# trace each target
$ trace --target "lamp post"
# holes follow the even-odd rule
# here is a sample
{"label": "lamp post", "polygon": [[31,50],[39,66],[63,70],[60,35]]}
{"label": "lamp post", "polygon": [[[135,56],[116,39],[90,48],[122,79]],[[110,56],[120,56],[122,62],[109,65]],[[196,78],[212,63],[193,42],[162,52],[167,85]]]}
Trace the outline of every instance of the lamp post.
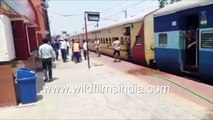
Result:
{"label": "lamp post", "polygon": [[127,10],[122,11],[125,13],[125,19],[127,19]]}
{"label": "lamp post", "polygon": [[87,43],[87,53],[88,65],[89,70],[90,68],[90,64],[89,53],[88,40],[87,27],[87,18],[86,20],[87,14],[89,12],[85,12],[84,15],[85,29],[85,38],[87,39],[85,39]]}

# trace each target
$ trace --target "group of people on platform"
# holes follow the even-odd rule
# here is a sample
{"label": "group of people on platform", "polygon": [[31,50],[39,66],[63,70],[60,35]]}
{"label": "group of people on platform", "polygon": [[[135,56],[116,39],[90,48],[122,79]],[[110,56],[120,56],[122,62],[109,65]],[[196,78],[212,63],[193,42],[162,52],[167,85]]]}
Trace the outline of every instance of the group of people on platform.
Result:
{"label": "group of people on platform", "polygon": [[[43,39],[43,43],[39,48],[39,52],[38,50],[39,56],[40,60],[41,59],[43,71],[44,73],[44,81],[46,82],[50,82],[53,80],[52,75],[52,66],[54,61],[58,61],[59,59],[59,52],[61,52],[61,57],[63,61],[63,62],[67,62],[68,58],[69,54],[70,56],[69,49],[73,50],[72,51],[71,60],[76,62],[77,63],[81,62],[82,61],[81,56],[81,50],[80,45],[78,40],[72,40],[71,43],[66,39],[62,39],[59,37],[57,37],[51,40],[46,38]],[[86,41],[84,41],[83,48],[84,52],[84,56],[85,60],[87,59],[87,55],[88,53],[87,49],[87,45]]]}
{"label": "group of people on platform", "polygon": [[74,57],[76,57],[78,62],[80,62],[80,57],[82,56],[78,53],[80,53],[80,45],[78,40],[73,40],[70,42],[66,39],[62,39],[59,37],[55,37],[57,38],[52,39],[51,43],[54,50],[56,54],[56,60],[60,60],[58,59],[59,55],[59,51],[61,51],[61,57],[63,61],[63,62],[67,62],[68,58],[68,57],[70,54],[70,49],[72,50],[71,59],[72,60],[74,60]]}
{"label": "group of people on platform", "polygon": [[56,60],[60,60],[58,59],[59,57],[59,51],[61,51],[61,57],[64,63],[65,62],[66,62],[68,58],[69,53],[70,45],[67,39],[61,39],[60,36],[56,36],[58,37],[52,39],[51,42],[51,44],[55,52],[56,56]]}
{"label": "group of people on platform", "polygon": [[[67,39],[62,39],[59,37],[53,38],[55,39],[50,40],[46,38],[43,39],[43,43],[39,48],[39,58],[40,58],[42,62],[42,66],[44,74],[44,81],[46,81],[51,82],[53,78],[52,77],[52,64],[54,60],[58,61],[59,59],[59,50],[61,53],[61,57],[63,61],[63,62],[67,62],[68,58],[69,54],[70,56],[69,49],[72,51],[71,60],[76,62],[77,63],[81,62],[82,61],[81,54],[81,50],[79,40],[76,40],[72,39],[70,43]],[[113,56],[114,54],[114,62],[117,62],[117,58],[119,63],[120,61],[120,42],[119,40],[115,40],[111,45],[114,49]],[[82,47],[85,61],[86,60],[88,59],[88,46],[86,41],[84,39]],[[98,40],[97,39],[94,43],[96,50],[97,56],[101,57],[100,50],[100,41]]]}

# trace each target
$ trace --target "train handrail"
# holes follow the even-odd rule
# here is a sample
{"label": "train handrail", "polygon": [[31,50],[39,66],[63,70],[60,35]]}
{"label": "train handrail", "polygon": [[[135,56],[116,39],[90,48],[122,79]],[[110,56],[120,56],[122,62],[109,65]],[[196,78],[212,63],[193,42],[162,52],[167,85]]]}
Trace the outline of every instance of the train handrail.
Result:
{"label": "train handrail", "polygon": [[199,45],[198,47],[199,39],[199,28],[197,28],[196,31],[196,67],[198,67],[198,55]]}
{"label": "train handrail", "polygon": [[183,65],[183,60],[181,51],[183,47],[182,44],[184,34],[185,36],[185,31],[181,31],[180,29],[179,34],[180,34],[179,37],[179,57],[180,69],[183,73],[184,72]]}

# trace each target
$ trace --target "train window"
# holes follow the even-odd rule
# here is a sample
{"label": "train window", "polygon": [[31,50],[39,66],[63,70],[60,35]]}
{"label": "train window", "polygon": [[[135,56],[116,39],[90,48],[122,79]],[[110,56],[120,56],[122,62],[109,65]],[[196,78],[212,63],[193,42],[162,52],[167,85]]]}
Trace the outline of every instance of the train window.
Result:
{"label": "train window", "polygon": [[130,36],[131,32],[131,28],[129,27],[125,27],[125,31],[124,35],[126,36]]}
{"label": "train window", "polygon": [[105,43],[105,42],[102,38],[101,40],[104,45]]}
{"label": "train window", "polygon": [[112,39],[113,41],[118,40],[120,39],[117,37],[113,37]]}
{"label": "train window", "polygon": [[204,48],[209,48],[213,49],[213,30],[207,30],[209,31],[205,31],[201,32],[201,47]]}
{"label": "train window", "polygon": [[103,42],[101,38],[97,39],[102,43]]}
{"label": "train window", "polygon": [[104,44],[105,44],[105,39],[103,38],[101,38]]}
{"label": "train window", "polygon": [[121,40],[120,43],[122,45],[124,45],[124,40]]}
{"label": "train window", "polygon": [[116,41],[115,40],[115,37],[112,37],[112,42]]}
{"label": "train window", "polygon": [[162,47],[166,47],[167,45],[167,34],[159,34],[159,46]]}
{"label": "train window", "polygon": [[107,37],[106,40],[106,44],[110,43],[109,42]]}
{"label": "train window", "polygon": [[117,40],[120,40],[119,37],[114,38]]}
{"label": "train window", "polygon": [[108,38],[109,42],[110,45],[111,43],[111,38]]}
{"label": "train window", "polygon": [[124,37],[120,37],[121,46],[122,45],[124,45]]}
{"label": "train window", "polygon": [[136,45],[141,45],[142,41],[140,36],[136,36]]}

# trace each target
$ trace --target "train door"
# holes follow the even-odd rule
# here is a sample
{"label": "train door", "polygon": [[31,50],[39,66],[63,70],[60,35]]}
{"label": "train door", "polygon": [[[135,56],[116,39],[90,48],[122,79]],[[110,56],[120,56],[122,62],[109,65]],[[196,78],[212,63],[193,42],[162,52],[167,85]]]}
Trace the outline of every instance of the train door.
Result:
{"label": "train door", "polygon": [[182,64],[181,66],[183,71],[187,71],[188,72],[193,73],[198,71],[198,67],[199,49],[199,14],[189,14],[191,15],[186,15],[181,17],[182,24],[182,28],[183,28],[185,32],[184,33],[182,36],[181,44],[180,48],[182,47],[181,55],[182,57]]}
{"label": "train door", "polygon": [[125,31],[124,35],[126,36],[126,43],[127,53],[128,59],[131,59],[131,27],[129,26],[127,27],[125,27]]}

